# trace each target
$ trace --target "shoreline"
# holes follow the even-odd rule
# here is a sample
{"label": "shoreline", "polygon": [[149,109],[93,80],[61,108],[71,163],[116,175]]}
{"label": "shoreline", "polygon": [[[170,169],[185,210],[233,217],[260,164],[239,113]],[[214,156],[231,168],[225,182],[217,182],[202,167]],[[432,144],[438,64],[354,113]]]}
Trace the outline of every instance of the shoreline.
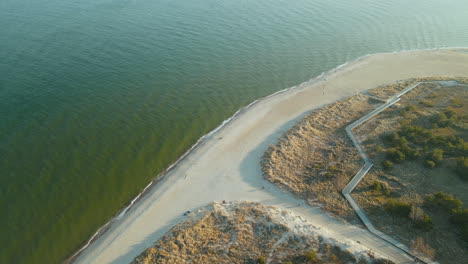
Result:
{"label": "shoreline", "polygon": [[326,81],[326,76],[335,73],[342,68],[365,59],[370,56],[382,53],[376,53],[374,54],[368,54],[346,62],[335,67],[327,71],[322,72],[321,74],[309,80],[294,86],[289,87],[259,98],[255,100],[246,106],[242,107],[238,110],[230,117],[222,121],[220,125],[215,128],[198,139],[196,143],[194,144],[173,163],[168,166],[165,170],[157,175],[136,197],[132,199],[129,205],[118,211],[112,218],[96,231],[86,243],[76,252],[70,257],[65,260],[65,263],[73,263],[76,258],[92,243],[107,231],[112,223],[118,221],[140,200],[149,192],[151,191],[150,187],[153,187],[165,178],[165,176],[181,162],[183,161],[185,157],[191,153],[198,147],[203,144],[206,139],[225,127],[236,118],[240,116],[243,112],[247,111],[256,104],[262,101],[294,89],[300,89],[305,87],[305,86],[314,84],[315,82]]}
{"label": "shoreline", "polygon": [[[315,86],[324,85],[329,82],[328,78],[333,78],[348,71],[352,71],[354,67],[358,66],[371,58],[375,58],[381,56],[389,56],[393,54],[430,53],[438,52],[447,53],[453,53],[466,48],[437,48],[437,49],[417,51],[409,51],[371,54],[365,55],[340,65],[328,71],[324,72],[318,76],[298,85],[287,88],[256,100],[248,105],[240,109],[232,116],[224,121],[217,127],[203,136],[178,159],[165,170],[153,179],[130,203],[130,204],[121,210],[104,225],[76,252],[65,261],[68,262],[73,262],[81,259],[79,258],[102,237],[106,235],[114,226],[124,221],[126,217],[137,210],[140,204],[151,196],[150,193],[153,195],[156,190],[162,182],[168,181],[168,174],[172,173],[178,169],[181,164],[189,158],[190,154],[194,154],[200,149],[211,143],[210,140],[217,140],[212,138],[216,134],[223,132],[224,130],[246,114],[253,111],[247,111],[261,104],[267,104],[269,100],[274,101],[281,95],[281,97],[290,97],[296,94],[304,92],[306,88]],[[286,120],[288,123],[297,119],[297,117],[292,120]],[[310,106],[309,111],[317,106]],[[319,89],[314,90],[320,93]],[[463,51],[458,52],[463,54]],[[289,98],[282,98],[286,100]]]}

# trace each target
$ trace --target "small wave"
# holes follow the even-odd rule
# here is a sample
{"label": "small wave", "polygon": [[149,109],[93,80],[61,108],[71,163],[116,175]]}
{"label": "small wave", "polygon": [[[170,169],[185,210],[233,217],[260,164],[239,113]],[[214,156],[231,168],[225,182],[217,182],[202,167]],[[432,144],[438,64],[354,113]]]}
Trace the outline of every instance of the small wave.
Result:
{"label": "small wave", "polygon": [[120,220],[132,207],[139,198],[155,183],[154,186],[158,182],[164,179],[165,175],[177,166],[188,155],[197,147],[204,142],[204,140],[210,137],[230,123],[241,114],[245,112],[260,102],[285,92],[305,87],[321,81],[327,81],[326,77],[337,72],[347,66],[352,65],[365,59],[373,55],[379,55],[383,54],[405,52],[420,51],[443,50],[455,50],[468,53],[468,47],[444,47],[442,48],[423,49],[405,50],[386,52],[367,54],[341,64],[332,69],[323,72],[319,75],[297,85],[286,88],[269,95],[260,98],[252,102],[246,106],[236,111],[230,118],[226,119],[216,128],[204,135],[181,156],[177,160],[161,173],[158,174],[130,203],[130,204],[123,209],[113,218],[103,226],[88,240],[86,244],[70,257],[70,261],[72,259],[85,250],[102,231],[112,223]]}

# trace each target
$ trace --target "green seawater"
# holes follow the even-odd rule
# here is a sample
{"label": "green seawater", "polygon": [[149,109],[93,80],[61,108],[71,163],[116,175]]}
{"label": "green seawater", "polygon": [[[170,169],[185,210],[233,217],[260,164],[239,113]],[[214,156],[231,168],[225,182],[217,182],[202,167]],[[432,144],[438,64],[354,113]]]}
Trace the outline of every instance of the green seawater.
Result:
{"label": "green seawater", "polygon": [[468,1],[461,0],[210,0],[1,0],[0,8],[0,263],[59,263],[72,254],[101,226],[134,197],[157,175],[173,162],[203,135],[214,128],[240,108],[261,97],[308,80],[347,61],[369,53],[445,47],[468,47]]}

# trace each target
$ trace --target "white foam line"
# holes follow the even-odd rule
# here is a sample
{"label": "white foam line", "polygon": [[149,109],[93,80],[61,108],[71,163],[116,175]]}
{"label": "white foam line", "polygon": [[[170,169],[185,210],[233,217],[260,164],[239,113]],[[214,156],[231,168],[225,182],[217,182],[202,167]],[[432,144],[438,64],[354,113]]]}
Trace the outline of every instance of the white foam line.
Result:
{"label": "white foam line", "polygon": [[367,54],[339,65],[332,69],[323,72],[319,75],[299,84],[276,92],[267,96],[262,97],[254,101],[245,107],[238,110],[229,118],[225,120],[217,127],[208,133],[204,135],[193,145],[178,159],[165,170],[157,175],[130,203],[127,207],[126,207],[115,217],[110,220],[95,233],[82,248],[72,255],[71,259],[76,256],[88,247],[95,237],[107,226],[112,222],[120,220],[133,205],[150,186],[155,182],[162,180],[166,174],[182,161],[182,160],[204,141],[204,139],[212,135],[228,124],[240,114],[246,111],[257,103],[282,93],[304,87],[320,81],[326,81],[326,76],[330,75],[337,72],[346,65],[361,61],[369,56],[374,55],[389,53],[420,51],[441,50],[468,49],[465,47],[446,47],[444,48],[440,48],[417,50],[406,50],[386,52]]}
{"label": "white foam line", "polygon": [[[189,154],[198,146],[204,141],[204,139],[211,136],[222,128],[228,124],[240,114],[246,111],[256,104],[264,100],[293,89],[301,88],[308,85],[320,80],[325,76],[336,72],[340,68],[349,63],[346,62],[326,72],[323,72],[318,76],[302,83],[291,87],[280,90],[271,94],[258,99],[252,102],[245,107],[240,109],[234,113],[231,117],[225,120],[217,127],[208,133],[204,135],[193,145],[178,159],[165,170],[161,173],[154,179],[131,201],[129,205],[122,210],[118,215],[110,220],[93,235],[82,248],[72,255],[71,259],[76,256],[88,247],[96,236],[106,227],[112,222],[120,220],[128,211],[134,204],[155,181],[160,181],[168,172],[174,168]],[[363,59],[370,55],[366,55],[355,59],[350,62],[356,62]]]}
{"label": "white foam line", "polygon": [[70,257],[70,259],[74,258],[76,256],[88,247],[97,235],[105,228],[110,224],[112,220],[108,222],[105,225],[100,228],[96,232],[87,242],[83,247]]}
{"label": "white foam line", "polygon": [[151,181],[143,190],[143,191],[138,194],[124,210],[120,213],[118,217],[116,217],[116,220],[120,220],[120,219],[126,212],[134,203],[134,202],[138,200],[141,196],[153,183],[153,181]]}

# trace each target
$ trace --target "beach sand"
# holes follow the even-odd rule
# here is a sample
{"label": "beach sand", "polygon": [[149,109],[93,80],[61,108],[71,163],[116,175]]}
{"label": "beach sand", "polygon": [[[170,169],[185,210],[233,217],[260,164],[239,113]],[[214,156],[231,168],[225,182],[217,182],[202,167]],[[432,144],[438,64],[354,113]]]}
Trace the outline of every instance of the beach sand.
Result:
{"label": "beach sand", "polygon": [[468,53],[452,50],[432,50],[379,54],[363,57],[336,69],[311,82],[264,99],[239,114],[225,126],[209,136],[188,155],[122,217],[113,223],[108,230],[75,258],[75,263],[128,263],[145,249],[150,246],[172,227],[184,219],[183,213],[188,210],[192,211],[215,201],[238,201],[247,200],[275,206],[281,209],[291,210],[327,232],[332,237],[344,243],[352,244],[358,242],[380,255],[399,263],[410,261],[409,257],[391,245],[379,239],[364,229],[343,223],[329,216],[318,208],[306,206],[303,201],[299,200],[277,188],[262,177],[260,160],[265,150],[300,119],[318,107],[375,87],[414,77],[447,76],[468,76]]}

